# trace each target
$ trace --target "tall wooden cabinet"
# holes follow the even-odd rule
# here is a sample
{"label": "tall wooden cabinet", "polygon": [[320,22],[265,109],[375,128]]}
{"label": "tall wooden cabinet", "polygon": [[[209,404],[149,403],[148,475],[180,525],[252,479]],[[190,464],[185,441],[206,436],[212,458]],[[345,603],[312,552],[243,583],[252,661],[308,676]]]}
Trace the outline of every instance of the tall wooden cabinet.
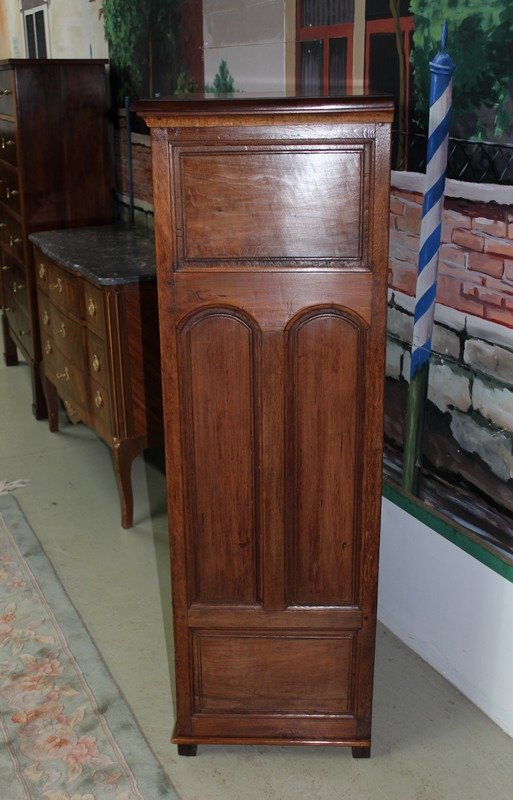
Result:
{"label": "tall wooden cabinet", "polygon": [[390,100],[364,97],[256,100],[246,97],[231,99],[150,100],[136,108],[152,130],[158,283],[171,547],[178,714],[173,739],[182,754],[193,755],[199,743],[320,744],[351,745],[355,756],[369,756],[370,746],[380,503],[388,225]]}
{"label": "tall wooden cabinet", "polygon": [[6,365],[18,364],[18,350],[31,366],[34,414],[38,419],[47,415],[39,368],[41,354],[33,257],[28,237],[32,232],[57,228],[108,222],[112,216],[111,183],[111,159],[108,138],[108,100],[105,62],[98,60],[12,60],[0,61],[0,256],[2,289],[4,356]]}

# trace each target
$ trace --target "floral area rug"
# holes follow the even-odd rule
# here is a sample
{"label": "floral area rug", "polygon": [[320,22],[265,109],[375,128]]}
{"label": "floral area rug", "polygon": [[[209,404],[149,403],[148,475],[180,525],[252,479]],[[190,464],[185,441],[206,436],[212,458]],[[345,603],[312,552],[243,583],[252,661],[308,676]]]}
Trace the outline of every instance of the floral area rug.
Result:
{"label": "floral area rug", "polygon": [[0,799],[5,800],[179,800],[162,767],[150,749],[129,708],[13,496],[5,493],[0,499]]}

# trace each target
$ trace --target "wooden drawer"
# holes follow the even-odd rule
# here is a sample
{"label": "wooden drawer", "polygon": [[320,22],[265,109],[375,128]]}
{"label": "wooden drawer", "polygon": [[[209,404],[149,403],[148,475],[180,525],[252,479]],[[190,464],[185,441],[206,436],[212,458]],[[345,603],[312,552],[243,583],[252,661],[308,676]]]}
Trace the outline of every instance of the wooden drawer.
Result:
{"label": "wooden drawer", "polygon": [[9,69],[0,71],[0,114],[15,116],[14,71]]}
{"label": "wooden drawer", "polygon": [[112,427],[110,403],[110,396],[108,391],[105,387],[93,380],[90,380],[90,401],[91,427],[110,444],[112,444]]}
{"label": "wooden drawer", "polygon": [[34,357],[34,346],[32,334],[32,326],[29,318],[18,302],[10,287],[7,287],[4,282],[4,309],[8,320],[10,332],[24,351],[28,354],[32,360]]}
{"label": "wooden drawer", "polygon": [[15,166],[17,163],[17,130],[15,122],[4,119],[0,119],[0,159],[3,161]]}
{"label": "wooden drawer", "polygon": [[[51,382],[55,385],[60,396],[74,401],[83,407],[88,407],[87,399],[88,397],[87,386],[83,367],[81,368],[76,365],[55,347],[53,347],[52,352],[44,354],[44,366],[46,375]],[[52,344],[52,339],[47,340]]]}
{"label": "wooden drawer", "polygon": [[15,219],[4,209],[0,209],[0,241],[8,253],[15,256],[19,259],[23,261],[24,257],[24,250],[22,230],[21,224]]}
{"label": "wooden drawer", "polygon": [[80,286],[79,279],[74,275],[62,269],[39,251],[35,249],[35,264],[37,286],[47,293],[53,304],[65,310],[78,317],[81,317],[80,298]]}
{"label": "wooden drawer", "polygon": [[89,328],[90,328],[103,337],[105,336],[105,319],[103,297],[103,293],[101,289],[84,281],[83,285],[84,295],[84,302],[85,318]]}
{"label": "wooden drawer", "polygon": [[105,388],[109,387],[108,353],[106,342],[88,330],[87,333],[87,358],[88,370],[91,377]]}
{"label": "wooden drawer", "polygon": [[18,177],[17,170],[0,161],[0,201],[11,210],[20,215],[20,198]]}
{"label": "wooden drawer", "polygon": [[29,293],[27,287],[26,275],[20,264],[14,259],[5,253],[2,269],[3,284],[6,292],[16,301],[16,305],[20,307],[28,317],[30,315],[29,300]]}
{"label": "wooden drawer", "polygon": [[53,307],[48,297],[43,292],[39,291],[38,294],[38,309],[41,335],[52,336],[52,311]]}
{"label": "wooden drawer", "polygon": [[50,333],[55,345],[63,355],[82,369],[84,368],[85,360],[84,331],[80,324],[76,322],[63,313],[56,307],[51,302],[49,307],[50,321]]}

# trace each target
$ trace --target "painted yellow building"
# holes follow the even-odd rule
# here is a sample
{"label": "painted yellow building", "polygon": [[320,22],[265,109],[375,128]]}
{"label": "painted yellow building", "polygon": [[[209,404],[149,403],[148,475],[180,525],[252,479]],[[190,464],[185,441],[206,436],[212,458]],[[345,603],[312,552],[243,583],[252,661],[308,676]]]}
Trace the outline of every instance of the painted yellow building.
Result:
{"label": "painted yellow building", "polygon": [[0,9],[0,58],[11,58],[45,57],[52,58],[108,58],[108,49],[100,16],[101,0],[3,0]]}

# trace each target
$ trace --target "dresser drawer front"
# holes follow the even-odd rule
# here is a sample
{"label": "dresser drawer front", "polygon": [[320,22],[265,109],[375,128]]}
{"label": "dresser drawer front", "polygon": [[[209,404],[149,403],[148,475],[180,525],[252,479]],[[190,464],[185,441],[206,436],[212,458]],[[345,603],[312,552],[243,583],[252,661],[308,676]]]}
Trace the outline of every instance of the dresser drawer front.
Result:
{"label": "dresser drawer front", "polygon": [[29,293],[27,287],[26,275],[20,264],[14,259],[5,253],[2,269],[3,286],[5,290],[11,297],[17,306],[21,308],[26,315],[30,316],[29,301]]}
{"label": "dresser drawer front", "polygon": [[15,87],[14,74],[13,70],[0,70],[0,114],[15,116]]}
{"label": "dresser drawer front", "polygon": [[102,336],[105,336],[105,320],[103,300],[103,294],[102,290],[84,281],[84,308],[85,318],[89,328]]}
{"label": "dresser drawer front", "polygon": [[[10,167],[0,160],[0,201],[8,208],[18,214],[20,214],[20,196],[18,176],[16,169]],[[2,155],[2,151],[0,149],[0,159]]]}
{"label": "dresser drawer front", "polygon": [[39,251],[35,250],[35,268],[38,287],[47,293],[53,304],[69,312],[78,317],[81,317],[80,300],[80,288],[78,279],[73,275],[61,269]]}
{"label": "dresser drawer front", "polygon": [[50,303],[49,311],[50,317],[50,333],[56,347],[65,357],[83,369],[85,361],[84,332],[80,324],[71,319]]}
{"label": "dresser drawer front", "polygon": [[17,144],[16,125],[14,122],[4,119],[0,119],[0,159],[14,166],[17,164]]}
{"label": "dresser drawer front", "polygon": [[44,354],[44,364],[46,376],[55,386],[60,396],[74,401],[83,407],[87,407],[87,397],[88,399],[87,387],[83,369],[75,365],[71,360],[66,358],[55,346],[50,354]]}
{"label": "dresser drawer front", "polygon": [[54,308],[49,299],[43,292],[38,292],[38,309],[41,337],[53,337],[52,333],[53,327],[53,320],[52,320]]}
{"label": "dresser drawer front", "polygon": [[91,427],[111,445],[113,437],[110,403],[110,396],[108,390],[102,385],[94,380],[90,380],[90,403],[89,407],[91,416]]}
{"label": "dresser drawer front", "polygon": [[24,250],[22,229],[21,224],[6,211],[0,208],[0,241],[9,255],[13,255],[22,261],[24,260]]}
{"label": "dresser drawer front", "polygon": [[109,379],[108,354],[106,342],[88,330],[87,333],[87,358],[88,370],[91,377],[105,388],[109,388]]}
{"label": "dresser drawer front", "polygon": [[30,359],[34,359],[34,347],[32,329],[30,318],[19,304],[11,289],[4,284],[4,307],[8,322],[10,331],[23,350],[29,355]]}

